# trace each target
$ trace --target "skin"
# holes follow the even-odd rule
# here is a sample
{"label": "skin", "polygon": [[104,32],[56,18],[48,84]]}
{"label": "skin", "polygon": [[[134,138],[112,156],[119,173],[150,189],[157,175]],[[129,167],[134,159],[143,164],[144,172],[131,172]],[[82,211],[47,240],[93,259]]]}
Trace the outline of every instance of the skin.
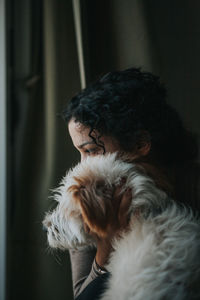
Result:
{"label": "skin", "polygon": [[[80,153],[81,157],[81,161],[82,161],[88,156],[92,156],[99,155],[103,154],[103,149],[95,144],[91,138],[89,136],[90,129],[77,122],[76,123],[73,119],[69,122],[68,127],[69,133],[71,137],[74,146]],[[104,143],[105,148],[106,152],[111,152],[109,153],[115,152],[119,150],[119,146],[117,142],[117,141],[110,137],[104,136],[102,136],[100,140]]]}
{"label": "skin", "polygon": [[[131,200],[131,191],[127,190],[123,195],[120,195],[121,186],[118,186],[115,191],[114,196],[116,207],[115,205],[117,220],[114,222],[110,223],[110,230],[108,230],[107,235],[104,239],[100,239],[97,235],[93,234],[92,228],[88,228],[85,224],[85,230],[95,238],[97,246],[97,250],[95,259],[98,265],[102,267],[107,263],[110,254],[112,250],[111,241],[114,236],[119,236],[121,231],[127,230],[128,226],[127,213]],[[89,136],[90,129],[78,122],[75,122],[73,118],[68,125],[68,129],[74,146],[80,153],[82,162],[87,156],[103,155],[103,149],[99,146],[97,146]],[[106,153],[110,153],[115,152],[121,150],[118,143],[114,138],[107,136],[103,136],[99,139],[104,143]],[[134,160],[142,155],[147,155],[151,147],[145,144],[143,148],[140,147],[138,151],[133,151],[135,152],[131,154]]]}

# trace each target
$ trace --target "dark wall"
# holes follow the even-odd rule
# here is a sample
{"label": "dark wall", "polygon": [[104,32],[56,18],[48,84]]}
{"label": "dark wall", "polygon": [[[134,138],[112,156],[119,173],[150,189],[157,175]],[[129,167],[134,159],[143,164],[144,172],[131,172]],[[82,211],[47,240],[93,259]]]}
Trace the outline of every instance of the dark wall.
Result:
{"label": "dark wall", "polygon": [[122,1],[118,0],[98,1],[86,0],[87,11],[84,16],[84,21],[88,31],[86,53],[86,61],[89,61],[88,73],[90,81],[109,70],[127,68],[133,66],[141,67],[145,70],[151,71],[160,76],[162,80],[167,86],[169,97],[169,102],[178,109],[188,127],[200,135],[200,126],[198,116],[200,105],[199,97],[200,91],[199,77],[200,57],[198,54],[200,49],[200,41],[199,37],[200,29],[200,20],[199,16],[200,4],[199,0],[189,1],[170,0],[166,1],[152,0],[145,1],[133,0]]}
{"label": "dark wall", "polygon": [[199,54],[200,50],[200,41],[199,37],[200,31],[200,20],[199,16],[200,6],[200,2],[196,0],[192,1],[171,1],[150,1],[144,1],[144,7],[148,28],[149,35],[154,49],[154,54],[156,61],[156,70],[158,74],[160,74],[167,86],[169,91],[169,100],[177,109],[181,114],[189,127],[200,135],[200,124],[198,115],[200,110],[200,79],[199,75],[200,63],[200,58]]}

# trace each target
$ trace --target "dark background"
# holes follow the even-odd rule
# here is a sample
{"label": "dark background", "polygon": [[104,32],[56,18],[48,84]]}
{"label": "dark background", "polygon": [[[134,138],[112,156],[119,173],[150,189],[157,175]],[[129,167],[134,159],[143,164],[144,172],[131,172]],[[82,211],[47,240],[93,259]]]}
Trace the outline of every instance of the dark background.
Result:
{"label": "dark background", "polygon": [[[7,224],[8,228],[7,247],[7,300],[56,300],[72,299],[72,289],[70,265],[68,253],[49,252],[47,248],[46,235],[42,231],[41,223],[45,213],[51,206],[49,189],[55,187],[70,166],[74,165],[79,158],[71,143],[66,126],[60,115],[66,102],[81,89],[80,73],[76,37],[75,19],[72,0],[8,0],[6,4],[7,34],[7,50],[8,136],[7,140],[8,158],[8,189]],[[200,64],[200,0],[175,0],[80,0],[82,42],[86,83],[111,70],[120,70],[135,66],[159,75],[168,88],[169,101],[180,113],[187,127],[200,135],[199,113],[200,109],[200,78],[199,74]]]}

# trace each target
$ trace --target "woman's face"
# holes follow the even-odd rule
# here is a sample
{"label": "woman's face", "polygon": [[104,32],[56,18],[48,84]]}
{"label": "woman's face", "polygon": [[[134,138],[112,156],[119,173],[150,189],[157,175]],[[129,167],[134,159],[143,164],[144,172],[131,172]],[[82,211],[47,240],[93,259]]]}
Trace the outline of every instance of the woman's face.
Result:
{"label": "woman's face", "polygon": [[[81,157],[81,161],[85,159],[88,156],[93,156],[103,154],[103,148],[95,144],[95,143],[89,135],[90,129],[82,124],[78,122],[75,122],[73,118],[69,123],[68,126],[69,133],[72,139],[72,141],[75,147],[80,153]],[[118,142],[114,139],[110,137],[104,136],[100,137],[100,141],[104,143],[105,151],[110,153],[115,152],[120,150],[120,148]]]}

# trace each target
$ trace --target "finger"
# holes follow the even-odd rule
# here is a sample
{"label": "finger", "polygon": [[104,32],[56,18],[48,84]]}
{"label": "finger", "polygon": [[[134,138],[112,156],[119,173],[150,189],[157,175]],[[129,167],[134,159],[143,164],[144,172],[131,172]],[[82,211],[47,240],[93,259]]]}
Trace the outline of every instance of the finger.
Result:
{"label": "finger", "polygon": [[121,199],[120,205],[119,208],[118,217],[120,224],[124,224],[128,222],[127,214],[130,206],[131,205],[132,197],[132,191],[131,189],[127,189],[124,193]]}
{"label": "finger", "polygon": [[120,194],[120,190],[121,191],[123,186],[126,184],[126,180],[127,180],[124,176],[123,178],[121,178],[120,182],[117,186],[116,189]]}
{"label": "finger", "polygon": [[130,191],[132,190],[126,190],[126,191],[122,193],[122,189],[126,182],[126,178],[122,178],[120,184],[117,186],[113,195],[112,204],[113,202],[113,208],[115,223],[117,223],[117,227],[119,227],[123,226],[124,223],[126,223],[125,216],[126,218],[125,212],[126,214],[126,207],[128,206],[129,202],[129,197],[131,200],[131,195]]}
{"label": "finger", "polygon": [[85,232],[89,234],[90,234],[90,229],[86,223],[83,224]]}
{"label": "finger", "polygon": [[119,209],[122,196],[120,193],[121,191],[121,189],[118,185],[115,190],[112,197],[112,202],[113,208],[117,213]]}
{"label": "finger", "polygon": [[95,241],[96,243],[99,242],[100,238],[99,237],[96,233],[91,230],[91,228],[89,228],[89,226],[85,223],[83,224],[85,232],[91,236]]}
{"label": "finger", "polygon": [[122,178],[119,184],[120,185],[117,185],[114,191],[112,200],[113,200],[114,206],[117,210],[118,209],[121,201],[122,194],[121,194],[123,186],[124,186],[126,182],[126,178]]}

